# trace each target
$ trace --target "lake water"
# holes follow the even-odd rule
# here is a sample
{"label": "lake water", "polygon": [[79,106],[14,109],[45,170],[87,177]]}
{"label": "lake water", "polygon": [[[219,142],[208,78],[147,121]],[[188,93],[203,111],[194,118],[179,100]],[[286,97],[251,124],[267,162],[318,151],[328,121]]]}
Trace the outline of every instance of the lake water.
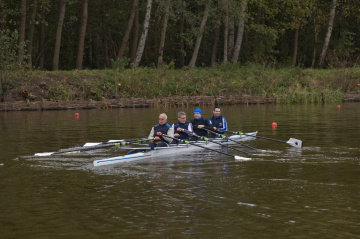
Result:
{"label": "lake water", "polygon": [[[194,108],[169,108],[25,112],[0,112],[0,238],[360,238],[360,103],[343,103],[339,109],[334,104],[300,105],[243,105],[222,107],[222,113],[227,119],[230,130],[248,132],[257,131],[260,136],[286,141],[290,138],[303,140],[303,149],[297,149],[287,144],[261,139],[246,142],[251,146],[265,151],[251,156],[251,161],[241,162],[227,156],[207,151],[151,159],[100,167],[93,167],[93,160],[125,154],[127,150],[115,148],[73,154],[44,157],[33,157],[34,153],[55,151],[81,145],[87,142],[102,142],[112,139],[125,139],[147,137],[152,126],[156,124],[159,113],[168,112],[169,123],[175,122],[177,112],[182,110],[188,113],[188,119],[192,118]],[[203,107],[203,116],[211,117],[211,107]],[[271,128],[271,122],[277,122],[278,128]],[[231,154],[243,155],[237,151],[227,150]],[[247,151],[251,150],[240,146],[238,148]],[[77,118],[73,116],[75,112],[81,115]]]}

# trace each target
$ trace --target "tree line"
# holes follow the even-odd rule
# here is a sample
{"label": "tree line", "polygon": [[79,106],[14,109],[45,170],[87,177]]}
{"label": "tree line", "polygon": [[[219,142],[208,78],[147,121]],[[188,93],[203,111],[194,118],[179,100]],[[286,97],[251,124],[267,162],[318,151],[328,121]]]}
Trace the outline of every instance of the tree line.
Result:
{"label": "tree line", "polygon": [[318,68],[329,67],[348,67],[358,64],[360,53],[360,0],[100,0],[96,1],[88,0],[0,0],[0,55],[3,66],[12,56],[20,63],[36,69],[47,70],[98,69],[120,67],[156,67],[181,68],[208,67],[224,63],[245,65],[253,63],[271,67],[294,66]]}

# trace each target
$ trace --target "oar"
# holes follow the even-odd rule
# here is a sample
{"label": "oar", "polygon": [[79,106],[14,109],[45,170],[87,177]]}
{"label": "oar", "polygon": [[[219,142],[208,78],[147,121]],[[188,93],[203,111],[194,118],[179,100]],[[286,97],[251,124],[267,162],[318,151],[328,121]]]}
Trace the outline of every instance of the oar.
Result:
{"label": "oar", "polygon": [[86,143],[82,146],[85,147],[90,147],[100,145],[112,143],[125,142],[130,142],[132,143],[136,141],[136,143],[144,143],[150,139],[139,138],[139,139],[122,140],[109,140],[108,142],[92,143]]}
{"label": "oar", "polygon": [[238,144],[249,148],[254,150],[261,151],[257,149],[245,144],[239,142],[235,140],[231,139],[225,135],[224,134],[220,134],[207,128],[203,129],[206,130],[217,135],[218,136],[224,139],[226,139],[230,141],[234,142]]}
{"label": "oar", "polygon": [[250,154],[250,153],[231,147],[228,145],[222,144],[220,143],[203,136],[199,136],[187,130],[181,128],[177,128],[181,130],[180,131],[184,132],[190,136],[193,136],[205,141],[208,141],[219,145],[224,146],[230,149],[238,151],[246,154]]}
{"label": "oar", "polygon": [[187,140],[183,140],[179,139],[163,134],[162,136],[170,138],[179,142],[182,143],[193,145],[198,147],[206,149],[212,151],[229,156],[233,157],[238,160],[242,160],[244,161],[251,160],[251,158],[242,157],[240,156],[234,155],[220,151],[213,149],[205,147],[204,146],[193,143]]}
{"label": "oar", "polygon": [[129,143],[125,142],[119,142],[117,143],[110,143],[102,145],[89,147],[85,147],[72,149],[56,152],[55,152],[35,153],[34,156],[47,156],[65,154],[76,153],[80,152],[93,150],[105,148],[117,146],[123,146]]}
{"label": "oar", "polygon": [[302,148],[302,141],[298,139],[292,138],[291,138],[287,141],[285,141],[274,139],[264,137],[260,136],[252,135],[240,132],[236,132],[223,130],[223,131],[237,135],[244,135],[259,138],[274,141],[282,143],[286,143],[289,144],[294,147],[298,148]]}

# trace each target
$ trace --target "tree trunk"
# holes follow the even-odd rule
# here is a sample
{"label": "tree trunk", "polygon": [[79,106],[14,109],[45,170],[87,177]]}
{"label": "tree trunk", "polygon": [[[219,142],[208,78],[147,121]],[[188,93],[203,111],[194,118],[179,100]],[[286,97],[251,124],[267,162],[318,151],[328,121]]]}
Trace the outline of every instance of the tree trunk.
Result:
{"label": "tree trunk", "polygon": [[4,30],[6,27],[6,22],[5,18],[6,20],[5,4],[3,0],[0,0],[0,30]]}
{"label": "tree trunk", "polygon": [[44,70],[45,60],[45,53],[44,55],[45,50],[43,50],[45,47],[45,23],[42,21],[40,25],[40,30],[39,49],[39,53],[38,53],[40,57],[39,58],[39,66],[40,70]]}
{"label": "tree trunk", "polygon": [[181,58],[180,63],[181,67],[184,67],[185,65],[185,46],[183,36],[182,38],[184,31],[184,25],[185,19],[183,14],[181,15],[180,24],[180,54],[181,54],[180,57]]}
{"label": "tree trunk", "polygon": [[59,69],[59,60],[60,52],[61,40],[62,30],[65,14],[66,5],[66,1],[64,0],[60,0],[60,11],[59,16],[57,29],[56,34],[56,41],[54,51],[53,61],[52,70],[55,71]]}
{"label": "tree trunk", "polygon": [[224,56],[223,62],[226,63],[227,63],[228,59],[228,43],[229,27],[229,18],[228,14],[226,14],[224,22],[225,26],[224,27],[224,54],[223,58]]}
{"label": "tree trunk", "polygon": [[190,69],[193,69],[195,66],[196,61],[198,56],[199,48],[200,50],[200,45],[201,43],[204,30],[209,14],[209,4],[206,4],[204,14],[201,23],[200,27],[200,31],[196,41],[192,56],[189,66]]}
{"label": "tree trunk", "polygon": [[163,54],[165,42],[166,33],[167,29],[168,20],[170,4],[170,0],[167,0],[165,4],[164,15],[164,19],[163,26],[161,34],[159,50],[158,64],[157,67],[160,68],[162,67],[163,63]]}
{"label": "tree trunk", "polygon": [[324,62],[327,51],[331,36],[332,32],[335,15],[336,6],[337,0],[332,0],[330,12],[328,24],[328,27],[323,46],[322,51],[320,55],[318,66],[319,68],[323,68],[324,64]]}
{"label": "tree trunk", "polygon": [[20,18],[19,37],[19,44],[20,46],[18,50],[18,58],[20,63],[22,63],[23,58],[24,54],[24,47],[23,45],[25,41],[25,37],[26,19],[26,9],[27,1],[25,0],[21,0],[21,14]]}
{"label": "tree trunk", "polygon": [[292,66],[296,67],[294,66],[296,66],[297,56],[298,45],[299,31],[299,27],[297,27],[295,31],[294,44],[293,54],[292,61]]}
{"label": "tree trunk", "polygon": [[315,67],[316,55],[316,50],[318,39],[318,28],[316,27],[316,23],[314,23],[314,27],[315,25],[314,30],[315,34],[314,35],[314,43],[313,52],[312,63],[311,68],[314,68]]}
{"label": "tree trunk", "polygon": [[129,55],[130,61],[132,64],[135,60],[136,56],[136,51],[138,46],[139,36],[139,8],[137,8],[134,23],[134,27],[133,25],[132,31],[131,38],[129,42]]}
{"label": "tree trunk", "polygon": [[29,58],[28,59],[28,63],[31,68],[32,66],[32,56],[33,42],[35,26],[35,23],[37,11],[37,0],[34,0],[33,11],[31,17],[31,24],[29,40],[28,51]]}
{"label": "tree trunk", "polygon": [[215,33],[215,37],[213,47],[211,61],[211,66],[214,66],[216,62],[216,57],[218,48],[218,44],[220,36],[220,26],[216,27]]}
{"label": "tree trunk", "polygon": [[76,69],[81,70],[82,70],[84,52],[85,44],[85,40],[87,24],[88,14],[88,1],[90,0],[84,0],[83,2],[82,9],[82,13],[80,29],[79,36],[78,45],[78,49],[76,63]]}
{"label": "tree trunk", "polygon": [[140,39],[136,55],[136,58],[134,63],[133,66],[135,68],[139,66],[143,53],[146,41],[149,25],[150,20],[151,8],[152,4],[152,0],[147,0],[147,7],[146,14],[144,22],[143,30],[142,35]]}
{"label": "tree trunk", "polygon": [[229,26],[228,43],[228,52],[227,54],[228,58],[226,59],[230,60],[232,58],[232,54],[234,50],[234,19],[232,16],[229,22]]}
{"label": "tree trunk", "polygon": [[110,68],[110,61],[109,52],[108,41],[106,36],[105,35],[103,39],[104,41],[104,50],[105,64],[105,68]]}
{"label": "tree trunk", "polygon": [[233,64],[237,63],[241,47],[244,31],[246,16],[247,0],[244,0],[242,4],[241,10],[240,13],[240,17],[238,25],[238,30],[235,47],[234,53],[233,53],[231,61]]}
{"label": "tree trunk", "polygon": [[139,0],[134,0],[128,23],[126,31],[120,48],[117,58],[120,59],[123,57],[126,46],[129,40],[131,31],[136,13],[137,12],[138,4]]}

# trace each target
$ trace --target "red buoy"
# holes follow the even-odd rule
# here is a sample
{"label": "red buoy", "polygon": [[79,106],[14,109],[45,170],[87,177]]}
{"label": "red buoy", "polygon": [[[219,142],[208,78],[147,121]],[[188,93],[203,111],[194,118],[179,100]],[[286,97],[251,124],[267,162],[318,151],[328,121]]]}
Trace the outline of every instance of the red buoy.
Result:
{"label": "red buoy", "polygon": [[75,113],[75,117],[79,117],[79,113]]}
{"label": "red buoy", "polygon": [[340,109],[342,107],[339,105],[337,105],[337,108]]}
{"label": "red buoy", "polygon": [[277,127],[277,123],[275,122],[273,122],[272,125],[272,127]]}

